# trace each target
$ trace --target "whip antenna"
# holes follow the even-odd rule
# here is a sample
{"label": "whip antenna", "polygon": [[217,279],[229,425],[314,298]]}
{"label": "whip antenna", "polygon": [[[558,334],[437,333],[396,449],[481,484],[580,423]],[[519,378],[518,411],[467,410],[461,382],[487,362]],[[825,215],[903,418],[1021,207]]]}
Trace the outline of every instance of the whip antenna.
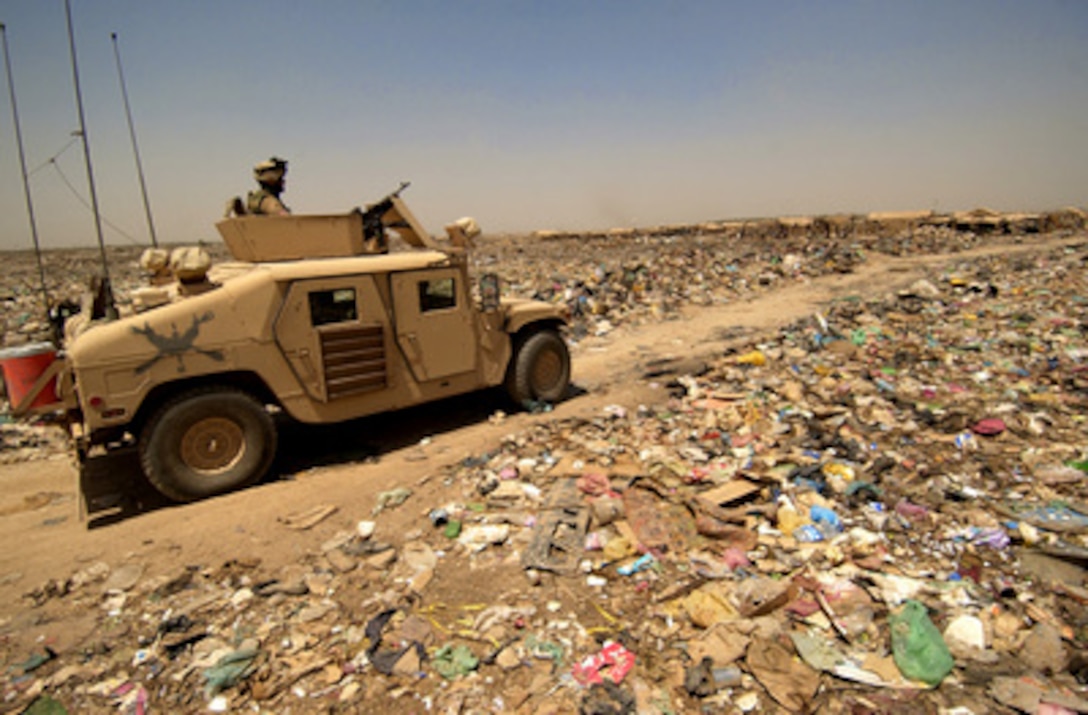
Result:
{"label": "whip antenna", "polygon": [[84,150],[85,162],[88,177],[89,191],[102,263],[103,283],[101,288],[106,318],[113,320],[118,316],[109,274],[108,262],[102,228],[95,186],[82,100],[80,86],[70,0],[65,0],[65,5],[74,84],[80,127],[80,134]]}
{"label": "whip antenna", "polygon": [[2,39],[4,57],[15,131],[18,154],[25,192],[25,197],[30,226],[35,252],[45,310],[48,318],[50,306],[50,299],[46,283],[45,274],[28,178],[19,121],[5,25],[0,22],[0,39]]}
{"label": "whip antenna", "polygon": [[113,31],[111,35],[121,89],[135,160],[152,246],[158,246],[154,224],[137,143],[122,67],[117,40],[117,33]]}

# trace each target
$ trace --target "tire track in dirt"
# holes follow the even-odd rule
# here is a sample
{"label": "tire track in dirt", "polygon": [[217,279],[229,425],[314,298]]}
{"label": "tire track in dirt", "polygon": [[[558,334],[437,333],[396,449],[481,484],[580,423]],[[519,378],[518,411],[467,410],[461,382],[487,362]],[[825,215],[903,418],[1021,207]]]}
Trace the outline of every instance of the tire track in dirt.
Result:
{"label": "tire track in dirt", "polygon": [[685,308],[679,319],[639,327],[631,331],[617,331],[605,341],[585,341],[574,367],[574,377],[600,386],[626,383],[636,374],[639,366],[650,360],[670,357],[699,360],[751,341],[755,335],[777,329],[813,314],[837,300],[852,296],[868,299],[896,293],[937,270],[965,261],[994,256],[1044,253],[1056,248],[1084,244],[1086,236],[998,242],[956,253],[900,257],[872,253],[852,273],[824,275],[773,288],[757,295],[720,306]]}

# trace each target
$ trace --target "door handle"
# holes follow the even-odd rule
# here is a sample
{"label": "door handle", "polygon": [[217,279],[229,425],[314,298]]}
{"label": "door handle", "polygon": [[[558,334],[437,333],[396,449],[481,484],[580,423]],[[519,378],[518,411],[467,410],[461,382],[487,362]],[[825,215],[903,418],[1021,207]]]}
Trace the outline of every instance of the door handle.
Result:
{"label": "door handle", "polygon": [[310,350],[307,348],[301,348],[298,352],[299,361],[307,374],[306,379],[310,381],[316,381],[317,375],[316,369],[312,359]]}

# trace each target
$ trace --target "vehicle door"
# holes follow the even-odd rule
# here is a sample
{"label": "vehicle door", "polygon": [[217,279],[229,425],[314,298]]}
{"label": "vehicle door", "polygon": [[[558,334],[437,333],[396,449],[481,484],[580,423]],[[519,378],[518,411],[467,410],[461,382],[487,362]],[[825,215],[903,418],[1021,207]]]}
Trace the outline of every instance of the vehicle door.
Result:
{"label": "vehicle door", "polygon": [[396,273],[391,276],[397,342],[406,358],[416,379],[421,382],[439,379],[476,370],[477,359],[477,339],[474,326],[473,311],[463,273],[455,267]]}
{"label": "vehicle door", "polygon": [[390,383],[387,370],[388,318],[372,275],[349,276],[292,282],[275,324],[274,337],[306,393],[314,399],[324,402],[387,388]]}

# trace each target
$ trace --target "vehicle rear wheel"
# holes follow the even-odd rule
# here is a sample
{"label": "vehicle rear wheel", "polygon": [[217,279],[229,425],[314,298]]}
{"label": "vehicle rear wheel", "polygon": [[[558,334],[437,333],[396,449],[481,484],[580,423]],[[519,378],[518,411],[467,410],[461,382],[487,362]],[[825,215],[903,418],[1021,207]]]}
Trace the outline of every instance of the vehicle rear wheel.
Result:
{"label": "vehicle rear wheel", "polygon": [[139,449],[141,464],[148,479],[160,492],[174,500],[187,502],[234,490],[258,481],[269,469],[276,451],[276,430],[272,418],[262,404],[245,392],[228,388],[204,388],[183,394],[164,405],[151,418],[140,436]]}
{"label": "vehicle rear wheel", "polygon": [[520,405],[531,401],[556,402],[564,396],[569,386],[571,369],[569,352],[565,342],[557,332],[549,329],[536,332],[517,344],[507,373],[506,388],[512,399]]}

